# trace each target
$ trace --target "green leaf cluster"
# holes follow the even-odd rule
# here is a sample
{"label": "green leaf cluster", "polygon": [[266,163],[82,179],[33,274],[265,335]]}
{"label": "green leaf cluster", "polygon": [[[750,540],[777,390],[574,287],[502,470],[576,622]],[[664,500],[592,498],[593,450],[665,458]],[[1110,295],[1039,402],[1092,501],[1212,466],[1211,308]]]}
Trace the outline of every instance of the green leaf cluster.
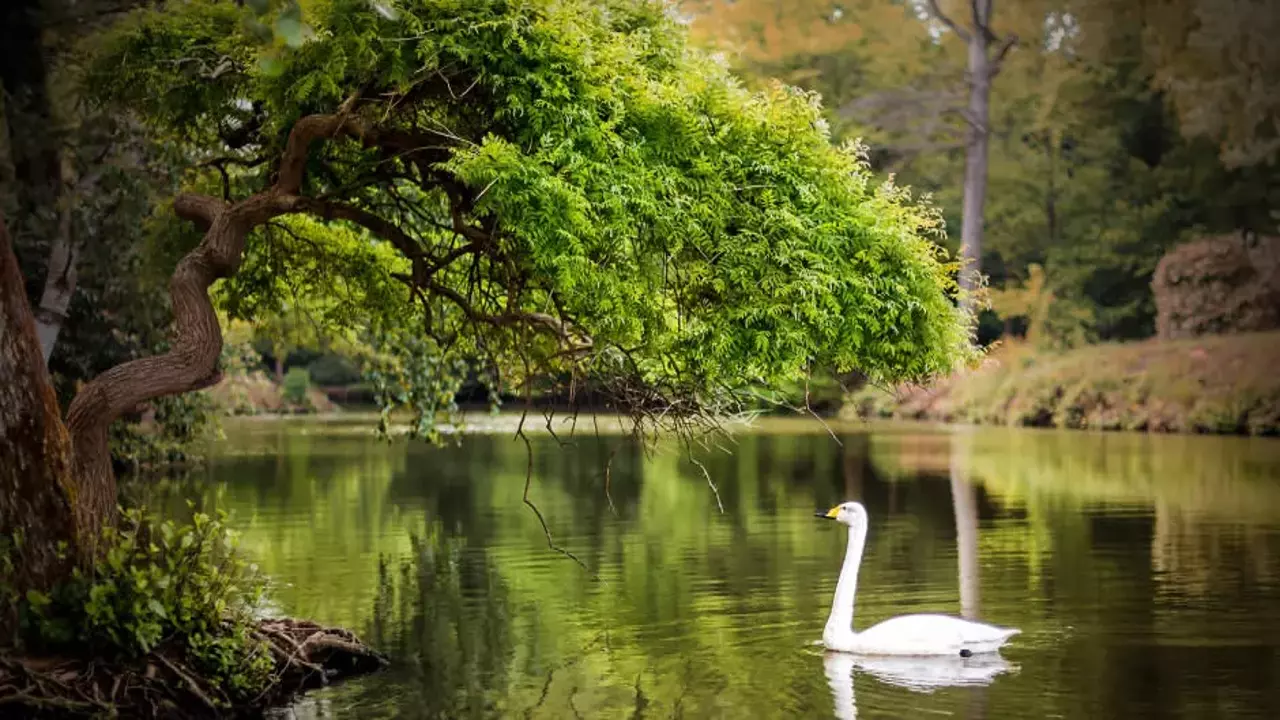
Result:
{"label": "green leaf cluster", "polygon": [[111,427],[110,434],[113,462],[119,467],[134,469],[150,468],[179,461],[195,459],[198,455],[197,443],[217,432],[219,427],[215,404],[207,394],[191,393],[182,395],[161,397],[148,403],[154,411],[153,423],[116,423]]}
{"label": "green leaf cluster", "polygon": [[176,650],[234,699],[248,699],[265,687],[274,664],[268,648],[253,635],[254,615],[264,596],[266,582],[238,550],[238,535],[226,526],[224,514],[215,517],[195,512],[189,525],[151,519],[141,510],[123,510],[120,524],[103,532],[101,559],[90,567],[74,569],[70,577],[47,592],[27,590],[17,603],[23,641],[31,648],[52,651],[74,648],[77,654],[129,661],[160,649]]}

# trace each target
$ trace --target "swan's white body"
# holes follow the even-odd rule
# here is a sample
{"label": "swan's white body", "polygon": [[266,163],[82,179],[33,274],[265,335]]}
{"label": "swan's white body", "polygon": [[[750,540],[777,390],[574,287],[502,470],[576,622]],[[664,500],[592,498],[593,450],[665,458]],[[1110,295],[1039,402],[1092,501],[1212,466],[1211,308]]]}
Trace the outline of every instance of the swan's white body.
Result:
{"label": "swan's white body", "polygon": [[859,633],[853,630],[854,605],[858,573],[863,553],[867,529],[867,515],[863,506],[855,502],[848,502],[832,509],[822,517],[835,520],[850,527],[845,560],[837,584],[831,612],[823,634],[823,643],[829,650],[864,655],[929,656],[978,654],[995,652],[1019,631],[937,614],[915,614],[891,618]]}

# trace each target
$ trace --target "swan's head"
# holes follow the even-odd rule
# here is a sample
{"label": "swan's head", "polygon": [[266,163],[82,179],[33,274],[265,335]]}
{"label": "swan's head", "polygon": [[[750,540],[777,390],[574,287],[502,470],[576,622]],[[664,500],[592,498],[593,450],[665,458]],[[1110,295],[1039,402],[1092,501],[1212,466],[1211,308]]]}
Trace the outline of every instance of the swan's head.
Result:
{"label": "swan's head", "polygon": [[849,501],[836,506],[824,513],[816,513],[816,517],[833,520],[852,527],[865,527],[867,523],[867,512],[859,502]]}

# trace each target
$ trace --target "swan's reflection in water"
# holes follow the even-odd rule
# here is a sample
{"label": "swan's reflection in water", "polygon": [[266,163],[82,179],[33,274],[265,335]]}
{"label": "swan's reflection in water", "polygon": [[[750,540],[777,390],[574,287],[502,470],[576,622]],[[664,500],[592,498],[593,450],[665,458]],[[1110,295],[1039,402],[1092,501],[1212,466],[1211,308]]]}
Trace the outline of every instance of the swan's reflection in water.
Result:
{"label": "swan's reflection in water", "polygon": [[923,657],[863,657],[845,653],[825,652],[823,661],[825,672],[835,705],[835,716],[841,720],[853,720],[857,718],[854,684],[855,670],[872,676],[885,683],[918,692],[929,693],[944,687],[981,687],[991,684],[998,675],[1011,671],[1016,672],[1018,667],[1007,662],[997,653],[967,657],[953,656]]}

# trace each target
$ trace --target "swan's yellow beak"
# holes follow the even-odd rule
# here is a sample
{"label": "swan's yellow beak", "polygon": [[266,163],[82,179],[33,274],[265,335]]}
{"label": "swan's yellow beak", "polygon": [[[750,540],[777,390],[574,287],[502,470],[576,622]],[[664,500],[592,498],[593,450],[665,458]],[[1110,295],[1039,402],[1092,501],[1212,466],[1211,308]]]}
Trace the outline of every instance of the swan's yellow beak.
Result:
{"label": "swan's yellow beak", "polygon": [[836,519],[840,508],[839,506],[835,506],[825,513],[815,513],[815,517],[827,519]]}

